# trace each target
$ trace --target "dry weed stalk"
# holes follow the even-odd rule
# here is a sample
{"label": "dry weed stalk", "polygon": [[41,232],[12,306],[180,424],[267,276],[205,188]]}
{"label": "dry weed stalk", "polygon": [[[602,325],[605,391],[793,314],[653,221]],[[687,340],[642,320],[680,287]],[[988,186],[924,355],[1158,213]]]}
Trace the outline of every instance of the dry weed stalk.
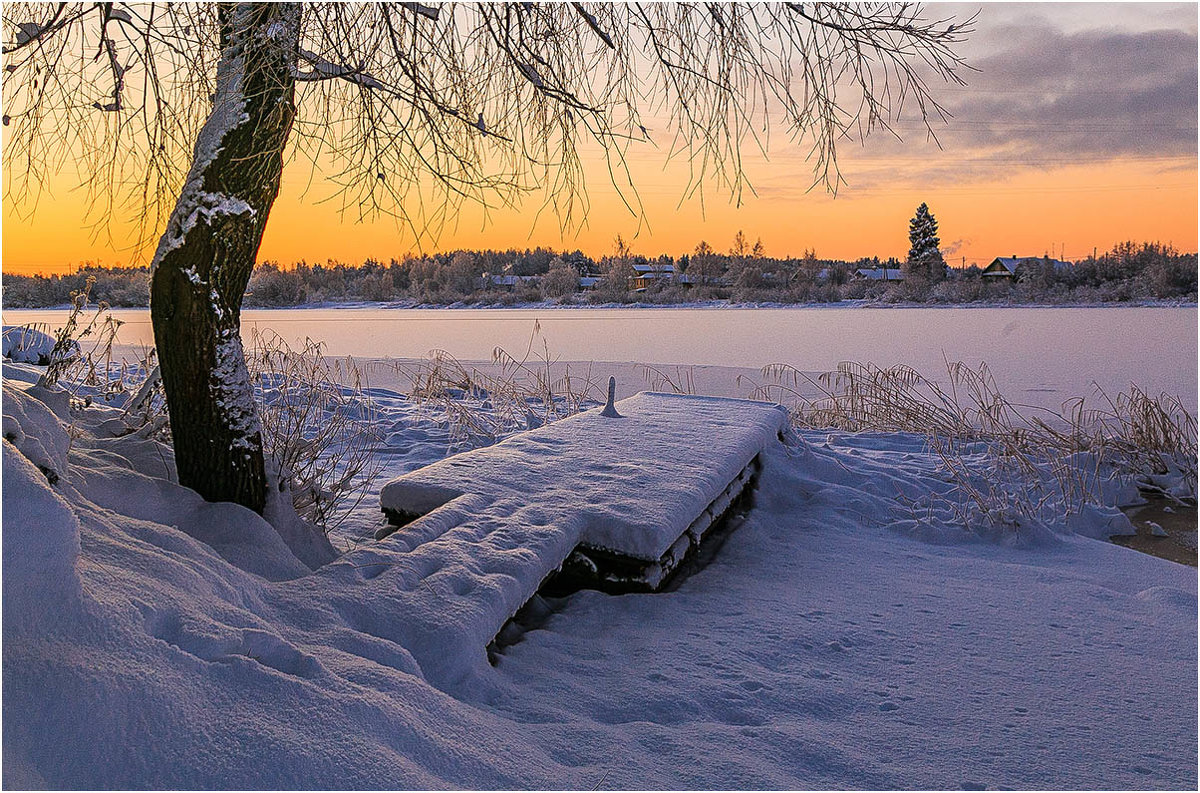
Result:
{"label": "dry weed stalk", "polygon": [[555,375],[556,359],[543,338],[538,352],[540,325],[536,322],[527,349],[520,358],[499,347],[494,349],[492,363],[499,371],[493,374],[466,365],[445,350],[433,350],[428,359],[409,365],[392,362],[389,367],[408,378],[410,396],[422,410],[443,417],[449,429],[451,444],[487,445],[512,432],[537,427],[580,412],[603,401],[604,386],[588,367],[582,374],[573,373],[569,365],[564,365],[561,374]]}
{"label": "dry weed stalk", "polygon": [[1131,477],[1140,487],[1163,490],[1158,478],[1172,473],[1183,477],[1184,492],[1196,498],[1196,421],[1178,399],[1164,394],[1153,398],[1135,386],[1113,399],[1099,391],[1108,408],[1086,409],[1082,398],[1065,402],[1060,413],[1005,400],[986,365],[973,368],[965,364],[947,362],[948,384],[938,384],[908,366],[886,368],[848,361],[833,371],[814,376],[787,365],[775,364],[761,370],[766,382],[755,387],[750,397],[791,403],[792,420],[797,427],[838,429],[846,431],[905,432],[923,434],[959,494],[952,507],[963,524],[972,525],[977,515],[993,526],[1017,527],[1025,520],[1064,520],[1090,504],[1103,504],[1103,483],[1114,477]]}
{"label": "dry weed stalk", "polygon": [[335,528],[365,499],[384,464],[374,452],[381,439],[377,427],[378,412],[367,391],[369,387],[364,374],[352,358],[329,360],[324,353],[324,344],[306,338],[303,349],[294,350],[275,332],[255,332],[247,361],[258,399],[265,451],[278,467],[281,484],[286,482],[298,515],[328,533]]}
{"label": "dry weed stalk", "polygon": [[696,393],[694,374],[694,367],[688,366],[675,366],[673,376],[672,373],[648,364],[639,364],[638,368],[642,374],[643,378],[653,391],[669,391],[673,393],[690,395]]}
{"label": "dry weed stalk", "polygon": [[[90,304],[90,293],[96,281],[95,276],[88,276],[82,289],[71,293],[71,307],[64,325],[54,333],[55,343],[49,354],[47,368],[38,381],[38,386],[53,387],[61,380],[78,384],[86,382],[91,385],[100,382],[96,370],[99,361],[103,360],[106,371],[112,366],[112,346],[122,322],[109,314],[109,305],[104,302],[97,303],[91,317],[86,317]],[[92,343],[89,349],[83,350],[83,341],[92,336]]]}
{"label": "dry weed stalk", "polygon": [[1125,471],[1135,474],[1145,474],[1156,477],[1176,472],[1183,476],[1185,491],[1195,498],[1197,487],[1197,420],[1184,406],[1178,397],[1163,393],[1154,397],[1135,385],[1113,398],[1098,388],[1109,409],[1086,412],[1087,419],[1095,428],[1095,442],[1106,444],[1111,459]]}

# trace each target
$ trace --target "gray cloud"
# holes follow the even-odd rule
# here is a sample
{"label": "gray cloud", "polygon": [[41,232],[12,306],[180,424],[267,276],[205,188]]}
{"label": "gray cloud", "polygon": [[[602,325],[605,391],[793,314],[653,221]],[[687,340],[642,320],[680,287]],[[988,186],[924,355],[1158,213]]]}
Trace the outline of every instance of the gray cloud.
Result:
{"label": "gray cloud", "polygon": [[1147,169],[1162,173],[1195,167],[1197,103],[1197,35],[1193,26],[1170,29],[1119,30],[1114,28],[1083,28],[1066,32],[1044,17],[1007,5],[989,20],[986,7],[970,44],[970,64],[979,71],[968,74],[968,86],[933,86],[935,95],[952,115],[945,125],[933,124],[941,148],[928,139],[918,121],[910,118],[895,125],[904,141],[874,134],[861,149],[851,143],[841,146],[842,162],[854,191],[893,185],[899,180],[946,183],[1002,178],[1006,174],[1035,168],[1041,170],[1129,157],[1145,160]]}
{"label": "gray cloud", "polygon": [[1032,30],[1010,25],[1011,45],[976,62],[979,73],[971,82],[970,92],[956,95],[946,104],[955,117],[948,126],[947,139],[958,145],[1004,147],[1032,155],[1103,156],[1140,155],[1181,155],[1195,152],[1197,100],[1197,39],[1194,33],[1171,30],[1132,33],[1090,31],[1068,34],[1046,29]]}

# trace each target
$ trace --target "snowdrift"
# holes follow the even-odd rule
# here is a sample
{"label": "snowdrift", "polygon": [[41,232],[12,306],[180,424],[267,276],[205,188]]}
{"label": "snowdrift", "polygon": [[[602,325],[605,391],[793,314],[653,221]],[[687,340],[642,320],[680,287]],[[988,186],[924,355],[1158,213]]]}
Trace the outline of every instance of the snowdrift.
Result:
{"label": "snowdrift", "polygon": [[[55,339],[44,332],[33,328],[21,326],[4,326],[2,333],[2,355],[16,362],[45,365],[49,363],[50,355],[55,345]],[[77,349],[78,345],[73,343],[72,348]]]}
{"label": "snowdrift", "polygon": [[[537,460],[526,480],[479,485],[467,474],[421,480],[460,495],[381,543],[367,539],[314,571],[273,524],[238,506],[205,503],[174,483],[169,449],[137,435],[121,435],[116,409],[69,407],[63,394],[33,387],[5,363],[3,480],[3,780],[6,787],[99,788],[721,788],[1196,787],[1196,574],[1193,570],[1052,526],[1049,541],[1000,543],[958,530],[936,509],[914,516],[897,494],[953,493],[920,437],[798,434],[787,447],[776,439],[770,413],[736,419],[761,430],[762,466],[752,512],[714,561],[672,592],[614,597],[588,590],[565,599],[546,623],[489,663],[481,642],[553,558],[592,529],[585,495],[551,463],[557,454],[519,440],[495,448]],[[396,394],[379,402],[394,475],[436,462],[448,449],[448,433]],[[666,484],[598,502],[630,527],[666,508]],[[607,463],[659,477],[636,449],[614,442]],[[729,405],[713,402],[708,417],[682,425],[681,436],[718,421]],[[705,465],[679,445],[680,464]],[[701,504],[711,493],[701,488],[686,503]],[[730,472],[712,471],[713,487]]]}

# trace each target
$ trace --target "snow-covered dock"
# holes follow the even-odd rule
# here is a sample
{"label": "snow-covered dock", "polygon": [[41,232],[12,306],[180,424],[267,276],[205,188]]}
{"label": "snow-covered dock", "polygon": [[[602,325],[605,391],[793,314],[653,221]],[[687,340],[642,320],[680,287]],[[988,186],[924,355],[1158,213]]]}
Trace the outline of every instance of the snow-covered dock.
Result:
{"label": "snow-covered dock", "polygon": [[[410,564],[438,567],[451,582],[444,592],[421,586],[415,592],[458,603],[441,603],[447,624],[463,627],[462,609],[472,613],[481,650],[551,574],[568,564],[577,575],[591,573],[597,585],[655,590],[662,585],[755,475],[758,454],[784,430],[787,418],[781,407],[753,401],[645,392],[616,403],[620,418],[608,418],[596,409],[510,438],[498,444],[454,456],[390,481],[381,492],[381,507],[398,528],[383,543],[404,550]],[[438,609],[416,609],[440,621]],[[439,632],[439,626],[427,625],[422,630]]]}

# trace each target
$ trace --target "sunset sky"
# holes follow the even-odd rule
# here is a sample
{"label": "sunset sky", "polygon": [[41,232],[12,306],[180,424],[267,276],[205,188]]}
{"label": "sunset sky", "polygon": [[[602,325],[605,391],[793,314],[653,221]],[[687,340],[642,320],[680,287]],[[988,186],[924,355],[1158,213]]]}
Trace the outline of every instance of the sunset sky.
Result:
{"label": "sunset sky", "polygon": [[[722,251],[739,229],[762,241],[771,255],[800,255],[811,247],[820,257],[903,256],[907,250],[907,222],[920,202],[927,202],[940,222],[944,253],[952,265],[985,263],[998,255],[1060,255],[1079,259],[1126,239],[1164,241],[1191,252],[1197,248],[1197,5],[1133,3],[1125,4],[951,4],[929,7],[931,16],[979,14],[976,30],[962,51],[976,71],[965,74],[968,86],[936,86],[933,92],[954,116],[936,128],[941,148],[928,139],[915,119],[896,125],[904,141],[881,136],[841,144],[838,154],[847,184],[834,197],[810,187],[813,176],[803,151],[777,136],[766,160],[749,147],[746,169],[756,194],[744,193],[740,207],[713,188],[704,199],[680,202],[688,172],[685,163],[664,163],[664,149],[645,145],[630,156],[645,215],[631,216],[597,162],[590,170],[591,210],[585,228],[563,234],[553,216],[535,217],[543,199],[534,196],[515,209],[494,212],[486,225],[478,208],[464,207],[457,224],[440,233],[439,249],[529,247],[578,248],[597,256],[610,252],[617,233],[631,240],[635,253],[681,255],[703,238]],[[303,162],[288,169],[260,251],[260,260],[361,262],[366,257],[387,260],[415,250],[413,237],[387,218],[365,223],[339,215],[336,204],[318,202],[333,190],[318,181],[310,186]],[[95,237],[83,224],[86,208],[77,173],[61,173],[35,207],[16,207],[5,192],[3,220],[3,269],[7,272],[62,272],[86,259],[111,264],[139,262],[139,252]],[[127,236],[126,227],[115,221],[111,234],[119,241]]]}

